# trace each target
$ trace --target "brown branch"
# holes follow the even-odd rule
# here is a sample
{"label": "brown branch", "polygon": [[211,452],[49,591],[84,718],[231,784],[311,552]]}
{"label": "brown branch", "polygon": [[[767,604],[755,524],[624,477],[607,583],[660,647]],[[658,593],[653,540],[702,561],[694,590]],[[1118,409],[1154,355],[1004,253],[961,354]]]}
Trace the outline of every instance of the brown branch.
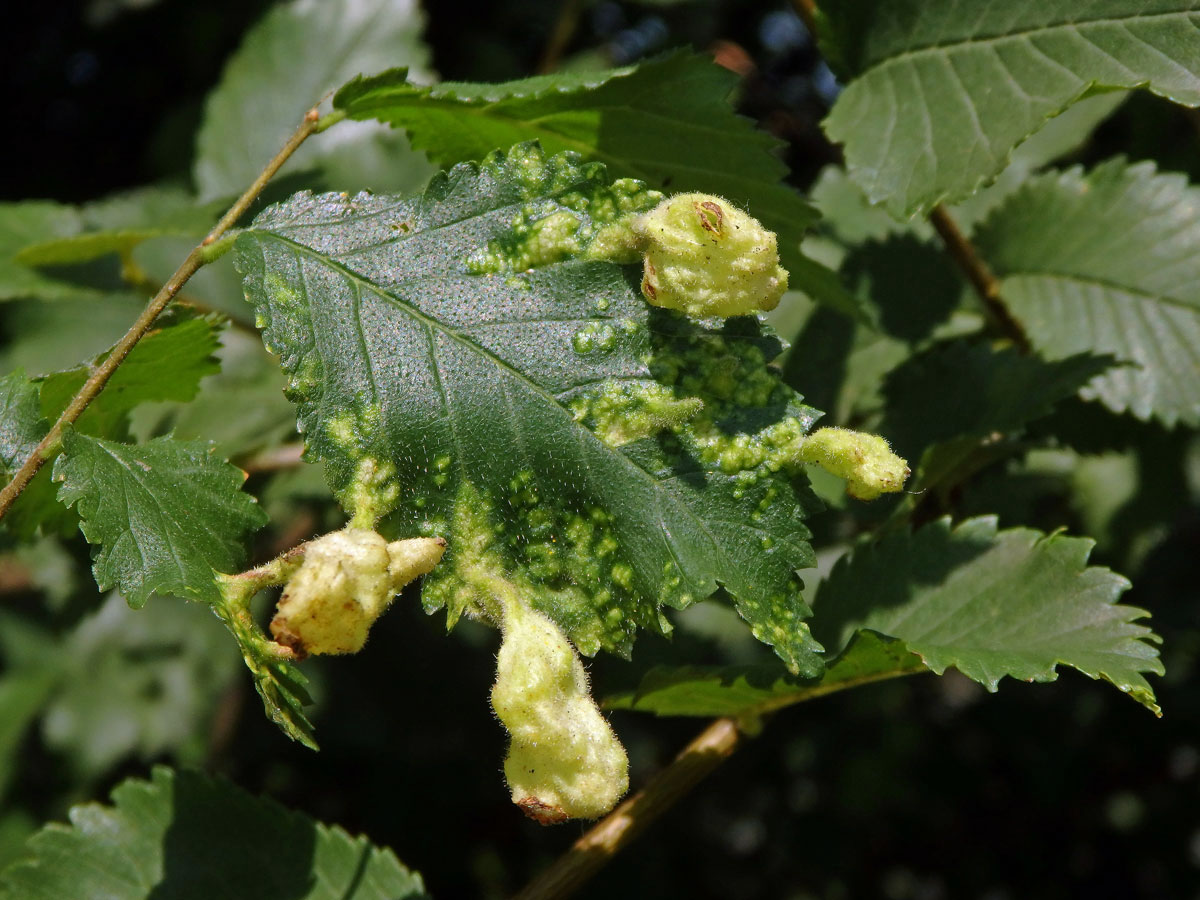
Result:
{"label": "brown branch", "polygon": [[538,74],[547,74],[556,70],[577,26],[582,9],[582,0],[562,0],[558,15],[536,70]]}
{"label": "brown branch", "polygon": [[632,795],[586,833],[566,852],[521,891],[513,900],[545,900],[569,896],[587,881],[614,856],[734,752],[745,738],[732,718],[721,718],[713,721],[683,750],[669,766],[657,774],[643,789]]}
{"label": "brown branch", "polygon": [[951,215],[942,205],[938,204],[931,210],[929,220],[941,238],[947,252],[963,272],[982,301],[989,316],[995,326],[1023,352],[1028,352],[1030,348],[1028,339],[1020,323],[1015,320],[1000,298],[999,282],[971,243],[964,235]]}
{"label": "brown branch", "polygon": [[[205,315],[215,314],[228,321],[231,327],[252,335],[257,338],[259,333],[254,323],[229,312],[213,306],[192,296],[186,295],[181,292],[174,299],[176,303],[186,305]],[[159,288],[159,284],[134,260],[130,252],[121,255],[121,277],[135,290],[151,295],[155,294]]]}
{"label": "brown branch", "polygon": [[126,334],[121,338],[102,362],[95,366],[87,380],[48,432],[0,493],[0,517],[4,516],[41,467],[58,451],[65,429],[75,422],[102,390],[129,353],[151,328],[155,320],[195,272],[209,260],[208,248],[222,237],[247,210],[276,172],[305,140],[320,129],[318,112],[315,107],[309,111],[296,131],[199,245],[191,251],[168,281],[164,284]]}
{"label": "brown branch", "polygon": [[[1000,297],[999,282],[973,245],[963,233],[947,209],[939,203],[930,211],[929,220],[939,235],[948,254],[958,266],[984,304],[985,311],[994,328],[1008,338],[1023,354],[1030,351],[1028,338],[1019,322],[1012,316]],[[792,4],[815,42],[818,36],[817,23],[818,10],[815,0],[792,0]]]}
{"label": "brown branch", "polygon": [[260,452],[239,462],[239,466],[248,474],[256,474],[274,472],[298,467],[304,462],[303,458],[304,446],[300,442],[286,444]]}
{"label": "brown branch", "polygon": [[793,7],[798,15],[804,23],[815,42],[817,35],[816,19],[817,15],[817,8],[814,0],[793,0]]}

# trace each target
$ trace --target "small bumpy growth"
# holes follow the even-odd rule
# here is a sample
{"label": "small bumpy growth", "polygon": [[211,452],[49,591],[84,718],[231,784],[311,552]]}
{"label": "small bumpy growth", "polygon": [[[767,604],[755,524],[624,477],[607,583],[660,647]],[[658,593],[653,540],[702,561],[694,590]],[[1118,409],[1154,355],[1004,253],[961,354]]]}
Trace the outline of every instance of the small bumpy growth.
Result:
{"label": "small bumpy growth", "polygon": [[356,653],[364,646],[370,627],[407,583],[431,570],[440,560],[446,545],[442,538],[417,538],[390,542],[373,530],[351,526],[325,535],[307,544],[303,562],[286,584],[270,627],[277,642],[292,649],[298,656]]}
{"label": "small bumpy growth", "polygon": [[872,500],[884,493],[901,491],[910,471],[905,460],[893,452],[885,439],[876,435],[835,427],[826,427],[816,431],[805,439],[799,448],[799,458],[801,462],[815,463],[847,481],[846,491],[849,495],[861,500]]}
{"label": "small bumpy growth", "polygon": [[590,695],[588,680],[577,653],[557,625],[545,615],[525,605],[507,586],[497,591],[501,603],[503,639],[498,657],[497,679],[491,693],[492,707],[512,737],[504,768],[514,803],[540,824],[557,824],[572,818],[594,819],[610,811],[628,788],[628,764],[626,752]]}
{"label": "small bumpy growth", "polygon": [[755,219],[718,196],[690,192],[669,198],[633,224],[645,244],[642,291],[649,303],[699,317],[744,315],[774,309],[788,286],[788,273],[780,266],[776,236]]}

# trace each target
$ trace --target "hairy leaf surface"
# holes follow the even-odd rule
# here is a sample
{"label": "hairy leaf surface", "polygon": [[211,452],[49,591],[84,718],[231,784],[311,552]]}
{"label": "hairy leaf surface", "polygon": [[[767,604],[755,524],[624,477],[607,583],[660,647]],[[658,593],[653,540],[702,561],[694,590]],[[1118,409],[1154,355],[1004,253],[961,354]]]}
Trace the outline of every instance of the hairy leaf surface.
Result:
{"label": "hairy leaf surface", "polygon": [[807,613],[794,572],[813,560],[803,519],[816,502],[802,476],[782,469],[771,440],[806,431],[816,415],[765,366],[782,345],[750,316],[707,327],[643,302],[637,268],[588,258],[587,241],[658,198],[628,179],[610,185],[600,164],[581,165],[569,155],[547,158],[531,144],[439,176],[419,198],[302,194],[264,212],[238,240],[238,262],[270,347],[282,358],[310,454],[325,461],[332,485],[351,509],[374,503],[394,508],[388,524],[398,535],[439,534],[450,541],[447,556],[425,583],[426,604],[448,606],[451,615],[488,613],[486,577],[508,576],[589,655],[602,647],[627,653],[637,626],[661,626],[660,605],[684,607],[724,586],[755,631],[795,669],[810,673],[822,665],[802,619]]}
{"label": "hairy leaf surface", "polygon": [[1042,682],[1055,681],[1060,663],[1111,683],[1157,714],[1154,693],[1142,673],[1163,674],[1152,630],[1134,622],[1148,615],[1144,610],[1116,603],[1130,582],[1107,569],[1086,566],[1093,541],[1021,528],[998,532],[994,517],[973,518],[952,529],[946,518],[910,534],[893,534],[840,560],[819,593],[813,631],[834,651],[846,645],[858,630],[868,629],[900,639],[938,675],[951,665],[994,692],[1003,676]]}
{"label": "hairy leaf surface", "polygon": [[931,3],[920,0],[843,0],[822,5],[823,44],[848,84],[824,124],[831,139],[845,144],[846,165],[873,202],[883,202],[898,218],[925,211],[938,202],[959,200],[1004,168],[1014,148],[1075,101],[1098,89],[1143,87],[1188,106],[1200,106],[1200,60],[1195,49],[1200,38],[1200,3],[1195,0],[1098,0],[1084,4],[1069,0],[1014,3],[1003,0],[967,0],[955,3]]}
{"label": "hairy leaf surface", "polygon": [[177,772],[158,766],[148,781],[128,779],[113,790],[111,807],[91,804],[72,807],[69,825],[50,824],[31,838],[24,856],[0,874],[0,897],[4,900],[147,900],[160,897],[202,897],[234,900],[414,900],[425,896],[421,877],[406,869],[390,850],[377,848],[364,839],[290,811],[268,799],[254,797],[227,782],[193,772]]}
{"label": "hairy leaf surface", "polygon": [[156,592],[203,600],[216,600],[219,596],[212,579],[215,571],[234,572],[243,557],[244,538],[267,521],[253,497],[240,490],[245,474],[212,454],[210,444],[157,438],[142,446],[131,446],[69,432],[64,436],[63,452],[54,466],[54,479],[62,482],[58,498],[69,507],[77,504],[84,534],[90,543],[100,545],[92,569],[102,591],[117,586],[133,608],[140,607]]}
{"label": "hairy leaf surface", "polygon": [[1085,391],[1116,412],[1128,411],[1141,419],[1156,418],[1167,424],[1200,424],[1200,191],[1178,175],[1156,173],[1152,163],[1128,165],[1118,158],[1086,172],[1078,168],[1034,177],[980,225],[976,239],[981,250],[1002,280],[1000,293],[1006,305],[1024,326],[1030,340],[1046,357],[1057,359],[1081,352],[1108,353],[1134,364],[1118,367],[1094,378]]}
{"label": "hairy leaf surface", "polygon": [[333,104],[354,119],[378,119],[407,130],[414,144],[442,166],[483,158],[489,151],[537,139],[547,152],[573,151],[606,164],[613,175],[635,177],[660,190],[716,193],[743,207],[779,236],[780,254],[792,277],[791,285],[856,316],[860,311],[829,271],[799,252],[805,230],[817,220],[816,212],[797,192],[782,183],[788,169],[776,155],[781,142],[734,113],[728,99],[737,84],[737,76],[702,56],[678,52],[622,69],[545,75],[499,84],[446,82],[429,87],[410,84],[403,69],[352,81],[337,92]]}

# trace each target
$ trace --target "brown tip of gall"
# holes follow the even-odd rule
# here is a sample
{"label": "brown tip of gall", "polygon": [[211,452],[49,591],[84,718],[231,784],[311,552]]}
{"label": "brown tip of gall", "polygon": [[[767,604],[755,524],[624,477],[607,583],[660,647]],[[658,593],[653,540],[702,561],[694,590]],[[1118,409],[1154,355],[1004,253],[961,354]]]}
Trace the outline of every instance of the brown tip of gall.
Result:
{"label": "brown tip of gall", "polygon": [[697,211],[701,227],[719,236],[722,232],[724,215],[722,207],[717,203],[710,201],[705,201],[697,205]]}
{"label": "brown tip of gall", "polygon": [[655,269],[648,257],[644,261],[644,276],[641,285],[642,293],[651,301],[656,300],[657,292],[651,280],[657,275]]}
{"label": "brown tip of gall", "polygon": [[441,537],[435,537],[433,540],[441,547],[445,548],[447,546],[447,542],[445,538]]}
{"label": "brown tip of gall", "polygon": [[308,654],[303,642],[299,635],[292,631],[288,625],[287,620],[277,615],[272,620],[269,627],[275,642],[291,650],[297,662],[306,658]]}
{"label": "brown tip of gall", "polygon": [[516,804],[527,817],[544,826],[556,825],[561,824],[569,820],[570,816],[560,807],[547,804],[533,797],[528,797],[521,800]]}

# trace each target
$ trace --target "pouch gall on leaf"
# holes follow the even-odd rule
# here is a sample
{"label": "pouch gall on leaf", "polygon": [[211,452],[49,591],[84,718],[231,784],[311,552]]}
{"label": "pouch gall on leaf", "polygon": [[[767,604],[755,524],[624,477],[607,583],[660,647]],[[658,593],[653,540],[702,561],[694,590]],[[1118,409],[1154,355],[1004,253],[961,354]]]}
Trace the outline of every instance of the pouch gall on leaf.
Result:
{"label": "pouch gall on leaf", "polygon": [[544,614],[528,607],[508,589],[501,591],[503,638],[497,661],[497,678],[491,693],[492,707],[512,737],[504,767],[513,802],[528,816],[543,825],[558,824],[573,818],[594,819],[610,811],[628,788],[628,760],[623,747],[591,696],[588,680],[578,655],[559,627]]}
{"label": "pouch gall on leaf", "polygon": [[306,546],[303,562],[284,587],[270,629],[277,643],[291,648],[297,656],[356,653],[364,646],[370,627],[387,608],[396,594],[409,582],[433,569],[445,550],[445,541],[439,538],[418,538],[389,542],[371,529],[348,527],[317,538]]}
{"label": "pouch gall on leaf", "polygon": [[901,491],[910,472],[906,461],[893,452],[885,439],[877,435],[836,427],[826,427],[813,432],[800,444],[798,458],[801,462],[814,463],[847,481],[846,490],[849,495],[860,500],[872,500],[884,493],[891,493]]}
{"label": "pouch gall on leaf", "polygon": [[645,244],[642,293],[651,305],[678,310],[695,317],[732,317],[774,309],[788,286],[788,272],[780,266],[776,235],[752,217],[718,196],[689,192],[669,198],[633,224]]}

